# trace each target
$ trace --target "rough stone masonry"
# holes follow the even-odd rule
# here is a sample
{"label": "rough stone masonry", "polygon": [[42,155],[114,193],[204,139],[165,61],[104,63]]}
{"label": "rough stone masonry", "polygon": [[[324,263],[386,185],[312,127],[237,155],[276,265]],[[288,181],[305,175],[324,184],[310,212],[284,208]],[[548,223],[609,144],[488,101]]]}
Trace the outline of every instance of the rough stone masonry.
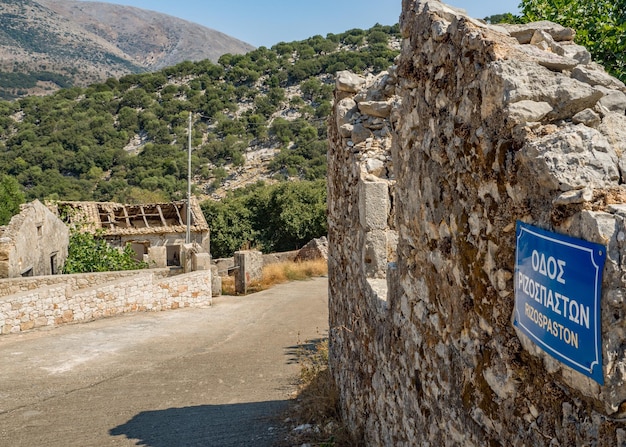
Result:
{"label": "rough stone masonry", "polygon": [[[329,173],[329,251],[331,371],[340,389],[342,411],[352,432],[367,445],[406,446],[568,446],[579,445],[626,447],[626,87],[593,62],[586,49],[573,43],[574,31],[551,23],[501,27],[487,25],[437,1],[403,0],[401,25],[404,41],[397,65],[378,77],[362,78],[347,72],[339,73],[330,130]],[[608,247],[601,296],[601,328],[604,383],[603,387],[546,354],[512,324],[514,305],[515,227],[518,220]]]}

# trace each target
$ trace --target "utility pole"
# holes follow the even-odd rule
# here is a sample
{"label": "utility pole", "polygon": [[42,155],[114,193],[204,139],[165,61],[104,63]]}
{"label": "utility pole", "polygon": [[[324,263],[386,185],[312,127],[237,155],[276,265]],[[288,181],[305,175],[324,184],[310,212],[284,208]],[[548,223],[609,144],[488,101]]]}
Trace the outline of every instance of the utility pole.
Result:
{"label": "utility pole", "polygon": [[191,217],[191,166],[192,132],[192,114],[191,110],[189,114],[188,137],[188,175],[187,202],[186,225],[186,244],[189,244],[191,241],[190,229]]}

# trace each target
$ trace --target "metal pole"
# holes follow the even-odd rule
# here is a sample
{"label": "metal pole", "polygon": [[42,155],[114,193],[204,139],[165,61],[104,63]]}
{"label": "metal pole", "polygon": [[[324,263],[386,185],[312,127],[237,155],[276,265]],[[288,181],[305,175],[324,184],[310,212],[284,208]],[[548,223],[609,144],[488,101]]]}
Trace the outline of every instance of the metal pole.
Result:
{"label": "metal pole", "polygon": [[191,241],[190,233],[191,213],[191,158],[192,134],[192,111],[189,114],[188,141],[188,178],[187,201],[186,228],[186,244],[189,244]]}

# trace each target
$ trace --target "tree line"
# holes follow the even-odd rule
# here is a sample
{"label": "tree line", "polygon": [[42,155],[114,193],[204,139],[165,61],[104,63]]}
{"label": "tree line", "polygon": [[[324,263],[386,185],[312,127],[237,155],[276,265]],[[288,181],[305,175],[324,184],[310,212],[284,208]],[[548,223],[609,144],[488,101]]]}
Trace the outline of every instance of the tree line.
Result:
{"label": "tree line", "polygon": [[[194,113],[192,171],[195,184],[218,186],[224,175],[224,166],[243,164],[245,151],[252,145],[266,145],[280,148],[280,155],[272,167],[276,179],[317,179],[325,176],[326,121],[331,109],[334,70],[377,71],[392,64],[397,51],[389,49],[387,41],[398,36],[398,28],[378,25],[369,30],[356,30],[289,43],[280,43],[271,48],[262,47],[244,55],[223,55],[218,62],[185,62],[154,73],[133,74],[85,88],[71,87],[43,97],[29,97],[14,101],[0,101],[0,174],[12,176],[21,184],[26,199],[115,201],[129,203],[177,200],[184,197],[187,172],[186,151],[188,114]],[[276,119],[276,113],[285,109],[299,118],[291,121]],[[285,89],[299,87],[302,94],[289,100]]]}

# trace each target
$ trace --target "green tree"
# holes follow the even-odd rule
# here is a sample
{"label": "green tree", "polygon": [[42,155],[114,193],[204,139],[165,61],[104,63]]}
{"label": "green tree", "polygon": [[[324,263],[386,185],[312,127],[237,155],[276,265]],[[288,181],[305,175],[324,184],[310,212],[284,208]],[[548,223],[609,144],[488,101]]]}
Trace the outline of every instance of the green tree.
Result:
{"label": "green tree", "polygon": [[260,205],[266,209],[259,209],[255,214],[262,216],[257,223],[264,247],[268,252],[294,250],[302,247],[310,240],[327,234],[326,205],[326,183],[323,179],[313,182],[285,182],[271,187],[266,202]]}
{"label": "green tree", "polygon": [[211,229],[211,252],[214,257],[228,257],[245,245],[256,247],[266,252],[293,250],[301,247],[310,240],[327,234],[326,211],[326,180],[287,182],[272,185],[258,184],[231,193],[220,202],[209,200],[200,205]]}
{"label": "green tree", "polygon": [[485,21],[490,24],[507,23],[513,24],[522,23],[522,18],[511,13],[504,13],[502,14],[497,14],[489,16],[484,18]]}
{"label": "green tree", "polygon": [[595,60],[603,65],[610,73],[626,82],[626,59],[624,55],[626,51],[626,0],[598,0],[594,1],[582,0],[521,0],[522,20],[526,22],[541,20],[550,20],[575,29],[577,33],[575,40],[579,44],[587,47]]}
{"label": "green tree", "polygon": [[18,182],[15,178],[8,175],[3,175],[0,179],[0,225],[6,225],[14,215],[18,214],[20,210],[20,205],[26,200]]}
{"label": "green tree", "polygon": [[234,197],[231,197],[220,202],[209,200],[202,203],[201,207],[207,221],[211,229],[210,247],[212,256],[216,258],[228,257],[245,245],[253,242],[257,237],[257,233],[253,228],[253,216],[251,211],[247,206],[245,198]]}
{"label": "green tree", "polygon": [[68,257],[63,268],[63,273],[67,274],[76,273],[102,272],[111,271],[135,270],[149,267],[145,262],[136,261],[134,258],[135,254],[130,245],[126,245],[122,251],[110,246],[100,235],[95,235],[91,233],[79,230],[73,230],[70,235],[68,253]]}

